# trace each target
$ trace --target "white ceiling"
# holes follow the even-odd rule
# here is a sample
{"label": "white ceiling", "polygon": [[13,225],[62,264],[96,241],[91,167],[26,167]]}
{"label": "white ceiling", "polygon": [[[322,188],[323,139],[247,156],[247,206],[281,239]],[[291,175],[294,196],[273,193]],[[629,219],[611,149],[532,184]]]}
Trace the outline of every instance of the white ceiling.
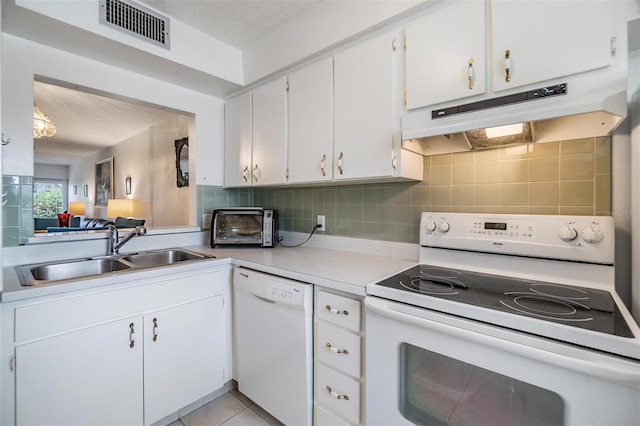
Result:
{"label": "white ceiling", "polygon": [[137,0],[142,3],[148,5],[166,15],[198,30],[229,45],[241,50],[315,7],[323,0]]}
{"label": "white ceiling", "polygon": [[[52,84],[34,82],[34,101],[56,125],[57,133],[54,137],[34,139],[34,164],[69,165],[82,158],[127,139],[169,118],[172,113],[156,108],[131,103]],[[138,0],[168,16],[239,49],[244,48],[318,5],[323,0]]]}

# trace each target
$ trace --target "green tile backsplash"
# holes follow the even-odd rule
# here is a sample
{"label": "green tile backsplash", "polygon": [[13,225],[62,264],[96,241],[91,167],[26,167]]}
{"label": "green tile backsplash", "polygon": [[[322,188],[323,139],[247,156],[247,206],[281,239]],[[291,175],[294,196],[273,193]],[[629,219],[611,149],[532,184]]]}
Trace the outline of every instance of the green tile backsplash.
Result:
{"label": "green tile backsplash", "polygon": [[524,145],[483,151],[448,154],[424,158],[424,182],[376,184],[363,184],[317,187],[230,189],[208,186],[198,186],[199,217],[219,207],[256,205],[279,210],[279,225],[282,230],[309,233],[314,227],[318,213],[325,215],[327,228],[325,234],[358,238],[417,243],[419,220],[421,211],[539,214],[607,215],[611,207],[611,141],[609,137]]}
{"label": "green tile backsplash", "polygon": [[[225,189],[219,186],[197,185],[197,219],[200,226],[203,213],[210,213],[216,208],[250,206],[260,206],[279,209],[279,225],[282,230],[309,233],[313,228],[318,214],[326,215],[327,235],[417,243],[419,220],[421,211],[544,214],[607,215],[611,209],[611,137],[603,137],[539,144],[531,144],[483,151],[446,154],[424,158],[424,180],[420,182],[377,184],[357,184],[341,186]],[[32,178],[23,176],[3,176],[3,246],[13,246],[26,243],[27,237],[33,234],[32,205]]]}

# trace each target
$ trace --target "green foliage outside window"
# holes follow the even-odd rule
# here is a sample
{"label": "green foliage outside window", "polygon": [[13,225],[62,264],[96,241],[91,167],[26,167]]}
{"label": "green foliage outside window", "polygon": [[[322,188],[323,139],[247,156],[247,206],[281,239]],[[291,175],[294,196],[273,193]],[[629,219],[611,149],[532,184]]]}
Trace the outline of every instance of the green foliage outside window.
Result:
{"label": "green foliage outside window", "polygon": [[58,213],[62,213],[62,188],[60,184],[54,183],[34,183],[33,217],[56,217]]}

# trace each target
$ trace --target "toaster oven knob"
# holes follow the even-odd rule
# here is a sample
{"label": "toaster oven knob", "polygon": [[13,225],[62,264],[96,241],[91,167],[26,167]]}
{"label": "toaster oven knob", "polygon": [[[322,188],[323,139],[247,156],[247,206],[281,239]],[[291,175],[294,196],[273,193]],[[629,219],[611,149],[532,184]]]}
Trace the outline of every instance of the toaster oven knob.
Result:
{"label": "toaster oven knob", "polygon": [[450,226],[448,222],[446,220],[442,220],[439,224],[438,227],[439,231],[443,233],[445,233],[449,231],[450,230]]}
{"label": "toaster oven knob", "polygon": [[436,223],[432,220],[427,220],[424,226],[426,233],[430,234],[434,232],[436,229]]}
{"label": "toaster oven knob", "polygon": [[581,236],[586,242],[591,243],[596,243],[602,240],[604,236],[603,236],[602,232],[597,228],[592,225],[583,230],[581,233]]}
{"label": "toaster oven knob", "polygon": [[559,236],[561,240],[566,241],[571,241],[577,238],[578,235],[576,229],[568,225],[564,225],[566,226],[561,227],[559,231]]}

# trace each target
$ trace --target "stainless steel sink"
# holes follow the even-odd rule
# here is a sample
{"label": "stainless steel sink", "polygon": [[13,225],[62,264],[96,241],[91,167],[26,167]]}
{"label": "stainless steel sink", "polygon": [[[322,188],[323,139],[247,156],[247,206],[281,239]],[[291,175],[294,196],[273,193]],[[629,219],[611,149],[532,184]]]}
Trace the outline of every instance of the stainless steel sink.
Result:
{"label": "stainless steel sink", "polygon": [[192,252],[180,249],[169,249],[167,250],[163,250],[125,255],[121,258],[137,267],[150,267],[168,265],[186,261],[196,260],[210,258],[204,254]]}
{"label": "stainless steel sink", "polygon": [[21,266],[16,269],[22,285],[33,285],[44,282],[67,280],[83,277],[98,275],[131,269],[132,266],[123,262],[116,258],[105,258],[101,259],[79,260],[46,264]]}
{"label": "stainless steel sink", "polygon": [[16,271],[21,284],[25,286],[30,286],[42,284],[48,284],[61,281],[67,281],[107,274],[113,274],[178,264],[184,262],[210,259],[216,257],[181,249],[163,249],[144,252],[92,258],[17,266]]}

